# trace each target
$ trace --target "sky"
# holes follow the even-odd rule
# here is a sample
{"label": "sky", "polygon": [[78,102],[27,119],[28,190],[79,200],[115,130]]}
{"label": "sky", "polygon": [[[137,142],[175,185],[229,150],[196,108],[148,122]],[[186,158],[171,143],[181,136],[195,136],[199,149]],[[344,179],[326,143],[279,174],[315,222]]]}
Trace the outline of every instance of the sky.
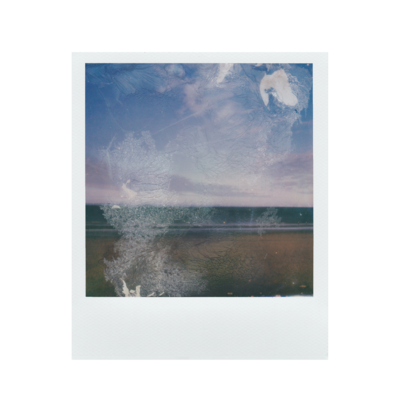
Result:
{"label": "sky", "polygon": [[312,64],[86,64],[86,204],[108,204],[189,206],[313,207],[313,119]]}

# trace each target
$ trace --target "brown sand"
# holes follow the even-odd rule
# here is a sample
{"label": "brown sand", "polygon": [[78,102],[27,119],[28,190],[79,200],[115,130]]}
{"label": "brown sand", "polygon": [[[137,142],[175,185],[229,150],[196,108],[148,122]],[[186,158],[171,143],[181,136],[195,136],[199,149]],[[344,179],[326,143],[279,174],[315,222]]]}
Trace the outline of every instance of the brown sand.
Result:
{"label": "brown sand", "polygon": [[104,258],[109,259],[116,256],[114,253],[114,245],[117,239],[116,236],[93,236],[91,235],[86,237],[86,295],[92,297],[112,297],[116,296],[113,285],[105,280],[104,273],[105,264],[103,263]]}
{"label": "brown sand", "polygon": [[[307,295],[313,294],[313,231],[266,232],[261,236],[254,234],[231,234],[227,233],[212,235],[205,235],[199,234],[180,237],[169,236],[159,239],[158,245],[168,246],[171,262],[177,262],[187,268],[202,272],[207,281],[208,291],[203,295],[208,296],[246,296]],[[104,280],[104,258],[109,259],[117,256],[114,252],[115,237],[88,237],[86,242],[87,254],[87,296],[116,296],[111,284]]]}

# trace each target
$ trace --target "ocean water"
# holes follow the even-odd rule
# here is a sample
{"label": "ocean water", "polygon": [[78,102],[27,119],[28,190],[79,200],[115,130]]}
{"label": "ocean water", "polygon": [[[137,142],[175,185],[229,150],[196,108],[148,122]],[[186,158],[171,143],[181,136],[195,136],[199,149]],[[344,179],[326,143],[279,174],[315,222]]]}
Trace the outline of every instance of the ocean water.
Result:
{"label": "ocean water", "polygon": [[[272,209],[268,207],[206,207],[206,211],[213,211],[212,221],[218,224],[224,223],[236,225],[247,224],[256,225],[257,218],[266,211]],[[313,208],[287,207],[274,207],[277,211],[277,217],[280,218],[280,225],[289,224],[305,225],[312,226],[313,222]],[[96,205],[86,205],[86,229],[112,228],[112,226],[108,223],[100,206]],[[198,208],[192,207],[193,210]]]}
{"label": "ocean water", "polygon": [[86,295],[99,297],[121,296],[182,297],[289,296],[308,296],[313,294],[313,208],[256,208],[234,207],[193,208],[143,207],[119,207],[86,205]]}

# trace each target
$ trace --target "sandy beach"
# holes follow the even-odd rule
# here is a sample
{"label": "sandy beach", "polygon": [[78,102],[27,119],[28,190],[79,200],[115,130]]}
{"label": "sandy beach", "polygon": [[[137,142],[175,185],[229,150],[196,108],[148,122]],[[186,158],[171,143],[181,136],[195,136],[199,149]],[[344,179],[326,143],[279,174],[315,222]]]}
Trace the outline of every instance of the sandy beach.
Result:
{"label": "sandy beach", "polygon": [[[162,248],[167,249],[168,258],[171,263],[177,263],[189,271],[193,271],[202,275],[206,283],[206,289],[199,296],[210,296],[214,297],[227,296],[268,296],[313,295],[313,231],[309,230],[299,231],[277,231],[265,233],[261,236],[254,233],[226,232],[219,232],[211,234],[203,232],[183,235],[168,235],[155,240],[155,248]],[[119,256],[114,250],[114,246],[119,237],[112,233],[92,234],[86,238],[86,296],[107,297],[112,297],[116,295],[112,284],[106,281],[104,277],[104,259],[110,260]],[[139,273],[132,272],[131,280],[139,282],[141,278]]]}

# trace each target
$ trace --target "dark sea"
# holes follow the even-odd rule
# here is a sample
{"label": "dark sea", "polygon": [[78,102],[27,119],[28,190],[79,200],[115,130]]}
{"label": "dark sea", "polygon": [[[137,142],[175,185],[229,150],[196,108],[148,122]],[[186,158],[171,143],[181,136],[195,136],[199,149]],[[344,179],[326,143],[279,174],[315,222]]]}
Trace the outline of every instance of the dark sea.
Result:
{"label": "dark sea", "polygon": [[167,223],[160,224],[159,209],[153,207],[143,208],[133,216],[124,207],[105,210],[97,205],[86,205],[86,295],[94,297],[134,296],[149,297],[251,297],[308,296],[313,295],[313,208],[285,208],[237,207],[187,208],[182,210],[163,208],[162,213],[178,217],[170,217]]}

